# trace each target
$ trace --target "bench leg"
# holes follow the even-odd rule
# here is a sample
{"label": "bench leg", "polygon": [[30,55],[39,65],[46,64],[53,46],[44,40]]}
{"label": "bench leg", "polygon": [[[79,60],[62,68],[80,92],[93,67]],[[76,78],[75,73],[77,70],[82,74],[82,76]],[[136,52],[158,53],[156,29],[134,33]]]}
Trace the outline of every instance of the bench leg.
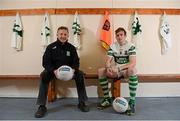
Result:
{"label": "bench leg", "polygon": [[[49,83],[48,94],[48,102],[52,102],[55,101],[56,97],[55,81],[56,80],[53,80]],[[121,80],[114,80],[113,83],[113,94],[112,94],[114,98],[119,97],[120,97],[121,86],[120,83],[121,85]]]}
{"label": "bench leg", "polygon": [[48,102],[52,102],[55,101],[56,97],[56,93],[55,84],[55,80],[51,80],[53,81],[50,81],[48,91]]}
{"label": "bench leg", "polygon": [[114,98],[119,97],[120,97],[121,91],[120,93],[121,89],[121,85],[119,84],[121,84],[121,80],[114,80],[113,83],[113,94],[112,94]]}

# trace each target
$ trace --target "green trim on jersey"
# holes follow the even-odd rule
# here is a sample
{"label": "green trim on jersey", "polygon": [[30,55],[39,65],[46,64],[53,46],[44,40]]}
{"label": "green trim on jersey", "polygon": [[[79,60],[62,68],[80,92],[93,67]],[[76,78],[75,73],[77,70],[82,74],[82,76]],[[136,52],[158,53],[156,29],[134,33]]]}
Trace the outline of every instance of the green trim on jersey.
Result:
{"label": "green trim on jersey", "polygon": [[131,46],[129,50],[127,51],[129,51],[129,55],[136,55],[135,46]]}
{"label": "green trim on jersey", "polygon": [[110,56],[113,56],[113,50],[111,48],[109,49],[107,54]]}

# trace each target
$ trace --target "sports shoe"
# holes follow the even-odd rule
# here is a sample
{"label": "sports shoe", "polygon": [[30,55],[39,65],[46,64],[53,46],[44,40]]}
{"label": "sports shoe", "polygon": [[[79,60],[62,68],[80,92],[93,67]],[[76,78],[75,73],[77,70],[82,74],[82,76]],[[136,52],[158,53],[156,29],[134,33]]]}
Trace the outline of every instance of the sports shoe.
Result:
{"label": "sports shoe", "polygon": [[46,106],[42,105],[40,105],[36,113],[35,112],[35,116],[36,118],[40,118],[44,117],[45,113],[46,115],[47,110]]}
{"label": "sports shoe", "polygon": [[132,104],[130,105],[129,106],[127,110],[126,113],[129,117],[130,116],[135,115],[135,106],[136,105]]}
{"label": "sports shoe", "polygon": [[78,104],[78,108],[83,112],[89,112],[89,107],[83,102],[82,102]]}
{"label": "sports shoe", "polygon": [[104,98],[102,101],[97,107],[99,110],[102,110],[111,106],[112,100],[109,96],[108,98]]}

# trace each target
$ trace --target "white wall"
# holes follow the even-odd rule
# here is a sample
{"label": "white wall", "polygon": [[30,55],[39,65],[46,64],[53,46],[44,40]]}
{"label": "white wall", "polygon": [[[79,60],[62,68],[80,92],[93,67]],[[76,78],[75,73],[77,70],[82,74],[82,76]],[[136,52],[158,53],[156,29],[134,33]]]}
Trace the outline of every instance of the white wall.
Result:
{"label": "white wall", "polygon": [[[15,16],[0,16],[0,74],[17,74],[24,75],[39,74],[43,69],[41,65],[42,49],[40,43],[41,38],[40,36],[41,26],[43,15],[34,15],[32,16],[22,16],[22,20],[24,29],[24,48],[22,52],[17,52],[10,47],[10,42],[14,17]],[[158,29],[161,15],[139,15],[141,22],[143,31],[141,40],[142,46],[138,49],[137,62],[138,74],[178,74],[180,71],[180,33],[179,35],[180,27],[180,15],[167,15],[168,20],[171,28],[172,36],[172,48],[167,55],[161,55],[160,46],[160,42],[158,34]],[[117,8],[180,8],[180,2],[177,0],[136,0],[132,1],[128,0],[102,0],[81,0],[13,0],[15,1],[7,0],[0,0],[0,9],[46,8]],[[98,68],[104,65],[103,60],[105,56],[104,50],[100,47],[99,38],[99,32],[102,22],[103,15],[79,15],[81,26],[83,30],[82,39],[83,48],[80,52],[81,62],[81,69],[87,72],[87,73],[96,72]],[[20,80],[22,81],[13,80],[9,81],[5,80],[0,83],[0,96],[31,97],[37,97],[39,81],[35,80]],[[139,83],[138,96],[152,96],[180,96],[179,91],[179,83]],[[71,27],[73,19],[73,15],[51,15],[50,18],[52,29],[52,40],[56,40],[56,31],[59,26],[63,25]],[[128,33],[127,40],[131,39],[129,27],[132,15],[110,15],[113,26],[113,30],[120,26],[124,27]],[[67,84],[62,82],[58,82],[58,90],[62,96],[68,96],[72,97],[77,96],[74,83],[70,82]],[[97,80],[87,80],[87,92],[89,97],[96,97],[98,90],[97,86],[98,84]],[[123,96],[128,96],[128,91],[127,84],[123,84],[122,93]],[[62,88],[67,90],[63,92]],[[96,54],[95,58],[94,60],[94,53]],[[67,86],[71,84],[70,88]]]}
{"label": "white wall", "polygon": [[[1,17],[0,19],[2,23],[1,28],[2,32],[0,37],[2,45],[1,50],[1,67],[0,74],[34,74],[38,74],[42,71],[41,62],[41,58],[43,53],[41,45],[41,38],[40,34],[41,28],[41,24],[43,16],[22,16],[22,18],[24,29],[24,36],[23,51],[19,52],[10,47],[10,43],[14,16],[7,16],[5,17]],[[142,30],[143,31],[140,42],[143,44],[138,48],[137,59],[137,63],[138,73],[143,74],[175,74],[180,72],[180,53],[178,53],[180,46],[180,41],[179,43],[180,36],[179,32],[180,24],[176,21],[180,21],[180,16],[175,15],[167,16],[169,23],[171,27],[172,39],[172,47],[167,55],[161,55],[161,48],[159,36],[158,31],[160,15],[138,15],[141,20]],[[82,49],[80,50],[81,64],[81,68],[88,73],[96,73],[98,68],[104,65],[103,60],[105,55],[105,51],[101,47],[99,41],[99,34],[102,17],[101,15],[80,15],[81,25],[83,30],[82,37]],[[72,15],[51,15],[52,34],[53,32],[52,41],[56,40],[56,30],[58,26],[65,25],[71,28],[73,17]],[[111,19],[112,19],[113,23],[113,28],[115,29],[119,26],[123,27],[127,30],[128,34],[127,39],[131,40],[129,28],[128,30],[130,15],[113,15]],[[92,59],[96,57],[99,58]],[[70,41],[72,37],[71,35]]]}
{"label": "white wall", "polygon": [[[13,80],[11,81],[1,81],[0,88],[0,97],[37,97],[38,93],[38,91],[39,81],[35,80]],[[137,97],[171,97],[180,96],[180,83],[139,83],[137,93]],[[56,89],[58,93],[58,97],[77,97],[77,93],[75,83],[71,81],[69,82],[64,82],[60,81],[62,82],[56,82],[58,86],[57,87]],[[97,81],[98,80],[86,80],[86,89],[88,97],[95,97],[102,96],[102,92]],[[126,97],[130,96],[129,95],[128,84],[126,83],[122,83],[121,86],[121,96]]]}

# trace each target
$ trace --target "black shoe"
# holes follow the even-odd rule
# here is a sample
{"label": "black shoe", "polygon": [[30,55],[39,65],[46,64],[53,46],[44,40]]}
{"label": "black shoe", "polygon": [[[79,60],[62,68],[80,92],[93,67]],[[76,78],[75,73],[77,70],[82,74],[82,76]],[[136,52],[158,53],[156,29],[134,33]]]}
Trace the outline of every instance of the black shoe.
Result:
{"label": "black shoe", "polygon": [[78,108],[83,112],[89,112],[89,107],[83,102],[78,104]]}
{"label": "black shoe", "polygon": [[129,105],[128,110],[126,112],[127,115],[130,116],[135,115],[135,105]]}
{"label": "black shoe", "polygon": [[44,117],[45,113],[46,115],[47,109],[44,105],[42,106],[43,105],[39,106],[39,107],[36,113],[35,114],[36,119],[37,118],[41,118]]}

